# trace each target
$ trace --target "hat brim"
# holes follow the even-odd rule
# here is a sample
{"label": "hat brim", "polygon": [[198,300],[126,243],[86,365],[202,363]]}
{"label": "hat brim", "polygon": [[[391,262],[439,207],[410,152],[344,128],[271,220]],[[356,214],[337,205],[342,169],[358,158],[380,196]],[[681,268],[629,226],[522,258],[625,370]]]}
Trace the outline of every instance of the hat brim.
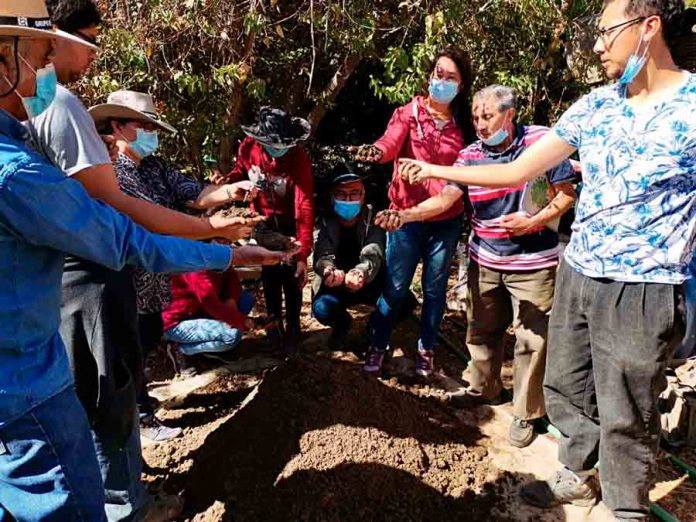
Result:
{"label": "hat brim", "polygon": [[0,25],[0,36],[14,36],[24,38],[45,38],[58,39],[71,42],[72,43],[76,43],[94,50],[98,50],[98,47],[76,36],[60,30],[51,30],[51,31],[26,27],[22,27],[11,25]]}
{"label": "hat brim", "polygon": [[284,147],[289,148],[307,140],[311,134],[311,126],[307,120],[295,116],[292,121],[303,129],[302,135],[278,139],[269,136],[261,131],[258,125],[245,126],[241,126],[242,131],[248,136],[263,144],[279,148]]}
{"label": "hat brim", "polygon": [[88,111],[98,127],[110,119],[116,119],[133,120],[153,124],[165,131],[174,134],[178,131],[167,123],[142,112],[120,104],[107,103],[101,104],[91,107]]}
{"label": "hat brim", "polygon": [[332,185],[339,185],[351,183],[355,182],[360,181],[362,182],[362,178],[358,175],[354,173],[345,173],[334,177],[332,181]]}

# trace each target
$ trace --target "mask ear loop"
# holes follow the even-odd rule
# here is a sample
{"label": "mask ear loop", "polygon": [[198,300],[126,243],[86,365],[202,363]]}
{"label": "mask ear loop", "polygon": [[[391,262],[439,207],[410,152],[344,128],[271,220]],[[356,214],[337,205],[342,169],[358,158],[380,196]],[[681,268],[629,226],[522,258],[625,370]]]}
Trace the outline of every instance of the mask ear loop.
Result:
{"label": "mask ear loop", "polygon": [[8,80],[6,76],[4,78],[6,83],[10,85],[10,89],[6,92],[0,93],[0,99],[8,96],[15,92],[18,85],[20,81],[20,69],[18,45],[19,41],[19,37],[15,36],[13,39],[14,54],[14,58],[16,71],[16,79],[14,83],[12,83]]}

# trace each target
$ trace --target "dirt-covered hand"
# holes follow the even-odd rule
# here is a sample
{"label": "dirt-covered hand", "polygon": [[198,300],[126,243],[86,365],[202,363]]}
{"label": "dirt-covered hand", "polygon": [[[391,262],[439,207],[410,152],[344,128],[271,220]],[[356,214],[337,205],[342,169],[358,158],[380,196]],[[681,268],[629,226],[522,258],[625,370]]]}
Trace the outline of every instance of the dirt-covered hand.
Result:
{"label": "dirt-covered hand", "polygon": [[337,287],[342,285],[344,281],[345,277],[345,272],[334,267],[328,267],[324,269],[323,275],[324,283],[327,287]]}
{"label": "dirt-covered hand", "polygon": [[403,225],[403,221],[401,215],[399,211],[389,210],[385,210],[378,213],[375,218],[375,224],[380,227],[389,232],[397,231]]}
{"label": "dirt-covered hand", "polygon": [[423,182],[432,176],[432,172],[431,165],[425,162],[408,158],[400,158],[398,161],[398,172],[400,177],[405,181],[407,181],[411,184],[418,184]]}
{"label": "dirt-covered hand", "polygon": [[265,217],[259,216],[249,218],[241,217],[223,217],[217,213],[209,218],[210,224],[216,232],[216,236],[233,242],[242,239],[248,239],[251,235],[255,225],[260,222],[265,220]]}
{"label": "dirt-covered hand", "polygon": [[354,268],[347,273],[345,277],[345,286],[349,289],[353,291],[358,291],[364,286],[365,282],[365,276],[362,270]]}
{"label": "dirt-covered hand", "polygon": [[357,161],[372,163],[380,162],[383,156],[382,150],[372,144],[366,144],[364,145],[347,147],[348,149],[354,156]]}

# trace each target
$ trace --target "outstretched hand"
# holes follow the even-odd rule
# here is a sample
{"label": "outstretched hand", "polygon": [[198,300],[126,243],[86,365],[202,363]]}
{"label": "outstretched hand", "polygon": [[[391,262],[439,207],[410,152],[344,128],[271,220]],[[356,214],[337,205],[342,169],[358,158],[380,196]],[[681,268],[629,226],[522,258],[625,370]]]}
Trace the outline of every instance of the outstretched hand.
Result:
{"label": "outstretched hand", "polygon": [[378,212],[375,218],[375,224],[380,227],[389,232],[393,232],[399,229],[404,223],[401,215],[399,211],[391,210],[385,210]]}
{"label": "outstretched hand", "polygon": [[235,247],[233,251],[232,266],[270,266],[288,262],[299,252],[299,248],[285,251],[272,251],[265,248],[253,245],[247,245],[240,247]]}
{"label": "outstretched hand", "polygon": [[217,236],[232,242],[242,239],[248,239],[251,235],[256,224],[267,219],[263,216],[258,216],[249,218],[239,217],[223,217],[219,215],[212,215],[209,219],[211,225],[216,232]]}
{"label": "outstretched hand", "polygon": [[398,161],[398,173],[401,178],[411,184],[418,184],[423,182],[428,179],[433,177],[432,165],[422,161],[408,158],[400,158]]}
{"label": "outstretched hand", "polygon": [[345,277],[345,285],[349,290],[356,291],[360,290],[364,286],[365,282],[365,275],[362,270],[355,268],[347,273]]}
{"label": "outstretched hand", "polygon": [[343,285],[345,277],[345,272],[341,270],[334,267],[328,267],[324,269],[322,276],[323,276],[324,284],[328,287],[337,287]]}
{"label": "outstretched hand", "polygon": [[371,144],[366,144],[364,145],[348,147],[348,151],[353,154],[356,160],[358,161],[370,163],[377,163],[381,161],[383,156],[383,151],[376,146]]}

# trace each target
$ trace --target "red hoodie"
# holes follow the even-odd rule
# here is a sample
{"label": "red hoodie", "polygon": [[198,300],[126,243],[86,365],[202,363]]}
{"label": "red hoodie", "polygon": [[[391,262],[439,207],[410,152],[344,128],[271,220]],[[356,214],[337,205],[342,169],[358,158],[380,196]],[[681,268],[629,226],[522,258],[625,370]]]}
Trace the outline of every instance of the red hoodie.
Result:
{"label": "red hoodie", "polygon": [[[447,182],[439,179],[428,179],[423,184],[413,185],[399,178],[396,160],[401,157],[417,159],[433,164],[451,166],[456,162],[459,152],[465,146],[460,129],[454,120],[447,121],[440,130],[425,105],[423,97],[418,96],[411,102],[397,109],[394,113],[384,134],[375,144],[383,153],[382,162],[394,161],[394,171],[389,190],[390,208],[394,210],[403,210],[415,206],[429,198],[440,193]],[[455,217],[462,214],[464,210],[463,201],[458,201],[451,209],[427,221],[438,221]]]}
{"label": "red hoodie", "polygon": [[232,182],[249,179],[249,170],[256,167],[262,173],[285,178],[287,185],[285,196],[281,198],[274,193],[271,199],[268,192],[262,192],[251,202],[251,209],[264,216],[270,217],[275,216],[280,222],[295,224],[295,236],[302,246],[297,260],[306,261],[313,248],[314,207],[313,200],[314,187],[311,163],[302,145],[293,147],[281,158],[271,158],[260,144],[251,137],[247,137],[240,143],[236,165],[227,175],[227,181]]}
{"label": "red hoodie", "polygon": [[248,317],[237,310],[233,309],[223,301],[232,298],[237,301],[242,291],[242,287],[234,270],[229,270],[223,273],[212,271],[204,271],[175,275],[171,276],[171,301],[169,305],[162,313],[162,317],[165,331],[185,320],[201,318],[210,318],[219,320],[241,330],[245,329],[244,321]]}

